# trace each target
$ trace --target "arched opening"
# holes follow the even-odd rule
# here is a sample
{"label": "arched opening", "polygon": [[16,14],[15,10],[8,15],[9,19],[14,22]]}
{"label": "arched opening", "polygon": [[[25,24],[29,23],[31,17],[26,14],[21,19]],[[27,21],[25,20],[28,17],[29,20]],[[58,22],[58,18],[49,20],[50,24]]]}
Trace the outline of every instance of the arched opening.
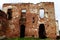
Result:
{"label": "arched opening", "polygon": [[26,21],[26,11],[27,10],[23,9],[21,11],[21,17],[20,21],[21,25],[20,26],[20,37],[24,37],[25,35],[25,25],[24,25]]}
{"label": "arched opening", "polygon": [[25,35],[25,25],[21,25],[20,28],[20,37],[24,37]]}
{"label": "arched opening", "polygon": [[46,38],[46,35],[45,28],[44,24],[40,24],[39,27],[39,38],[43,38],[42,39]]}
{"label": "arched opening", "polygon": [[8,19],[8,20],[12,19],[12,9],[8,9],[7,13]]}

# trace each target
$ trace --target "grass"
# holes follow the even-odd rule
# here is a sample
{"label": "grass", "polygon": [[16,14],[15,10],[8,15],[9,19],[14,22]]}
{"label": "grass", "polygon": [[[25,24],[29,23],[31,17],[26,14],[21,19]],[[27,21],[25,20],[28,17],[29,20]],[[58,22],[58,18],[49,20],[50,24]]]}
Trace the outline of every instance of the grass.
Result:
{"label": "grass", "polygon": [[36,38],[7,38],[3,40],[51,40],[48,38],[44,39]]}

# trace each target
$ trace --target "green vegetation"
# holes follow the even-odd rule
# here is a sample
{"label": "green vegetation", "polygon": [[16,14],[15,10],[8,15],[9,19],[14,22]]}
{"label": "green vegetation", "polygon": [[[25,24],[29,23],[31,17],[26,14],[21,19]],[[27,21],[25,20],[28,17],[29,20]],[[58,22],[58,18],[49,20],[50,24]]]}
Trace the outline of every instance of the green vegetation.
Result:
{"label": "green vegetation", "polygon": [[34,38],[6,38],[3,40],[52,40],[48,38],[45,39],[35,38]]}

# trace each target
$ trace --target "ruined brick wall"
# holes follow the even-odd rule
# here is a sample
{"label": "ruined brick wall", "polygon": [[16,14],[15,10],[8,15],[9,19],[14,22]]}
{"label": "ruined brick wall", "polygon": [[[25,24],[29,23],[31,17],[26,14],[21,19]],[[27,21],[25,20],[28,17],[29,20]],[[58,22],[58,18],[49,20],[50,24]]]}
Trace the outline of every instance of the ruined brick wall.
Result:
{"label": "ruined brick wall", "polygon": [[5,34],[6,36],[6,31],[8,26],[7,22],[8,24],[7,16],[1,9],[0,11],[0,36],[1,38],[6,37]]}
{"label": "ruined brick wall", "polygon": [[[45,12],[45,15],[43,19],[40,19],[40,23],[44,23],[45,26],[46,36],[52,38],[56,37],[56,29],[55,18],[55,14],[54,7],[54,3],[52,2],[47,3],[49,2],[44,3],[46,2],[42,3],[41,4],[38,8],[44,8]],[[39,4],[38,3],[38,5],[39,5]]]}
{"label": "ruined brick wall", "polygon": [[7,10],[10,9],[12,9],[12,19],[10,20],[8,20],[8,26],[9,24],[8,29],[6,35],[8,37],[14,37],[18,36],[18,38],[20,33],[19,30],[20,32],[19,28],[20,29],[19,25],[20,13],[19,9],[19,5],[14,5],[8,4],[3,6],[6,6],[2,9],[4,9],[3,12],[4,10],[7,15]]}
{"label": "ruined brick wall", "polygon": [[[24,26],[25,24],[25,37],[32,37],[33,36],[37,38],[39,37],[38,30],[39,32],[39,26],[40,24],[44,24],[46,33],[46,36],[52,38],[56,38],[56,28],[55,17],[54,4],[53,2],[43,2],[35,4],[31,3],[22,3],[18,4],[20,3],[14,4],[10,3],[9,5],[8,3],[3,5],[3,10],[7,15],[7,10],[10,9],[12,9],[12,18],[13,19],[9,20],[8,24],[9,24],[7,32],[7,37],[16,37],[20,35],[20,27],[21,23],[20,22],[21,16],[21,12],[24,8],[26,11],[25,17],[26,19]],[[40,8],[41,9],[44,9],[44,18],[40,18],[39,13]],[[34,24],[33,22],[34,19]]]}

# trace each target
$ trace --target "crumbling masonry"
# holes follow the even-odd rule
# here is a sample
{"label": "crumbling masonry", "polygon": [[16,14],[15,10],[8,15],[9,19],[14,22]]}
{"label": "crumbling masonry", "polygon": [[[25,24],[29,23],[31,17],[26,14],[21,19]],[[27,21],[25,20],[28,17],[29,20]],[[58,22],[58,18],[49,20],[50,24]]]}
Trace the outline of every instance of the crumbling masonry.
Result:
{"label": "crumbling masonry", "polygon": [[[55,20],[56,22],[55,17],[54,4],[53,2],[43,2],[35,4],[31,3],[15,3],[17,4],[11,3],[7,3],[3,4],[3,11],[6,13],[8,21],[8,25],[6,33],[6,37],[35,37],[36,38],[43,37],[56,38],[56,25]],[[40,17],[40,13],[41,15],[40,10],[44,10],[44,16],[42,17]]]}

